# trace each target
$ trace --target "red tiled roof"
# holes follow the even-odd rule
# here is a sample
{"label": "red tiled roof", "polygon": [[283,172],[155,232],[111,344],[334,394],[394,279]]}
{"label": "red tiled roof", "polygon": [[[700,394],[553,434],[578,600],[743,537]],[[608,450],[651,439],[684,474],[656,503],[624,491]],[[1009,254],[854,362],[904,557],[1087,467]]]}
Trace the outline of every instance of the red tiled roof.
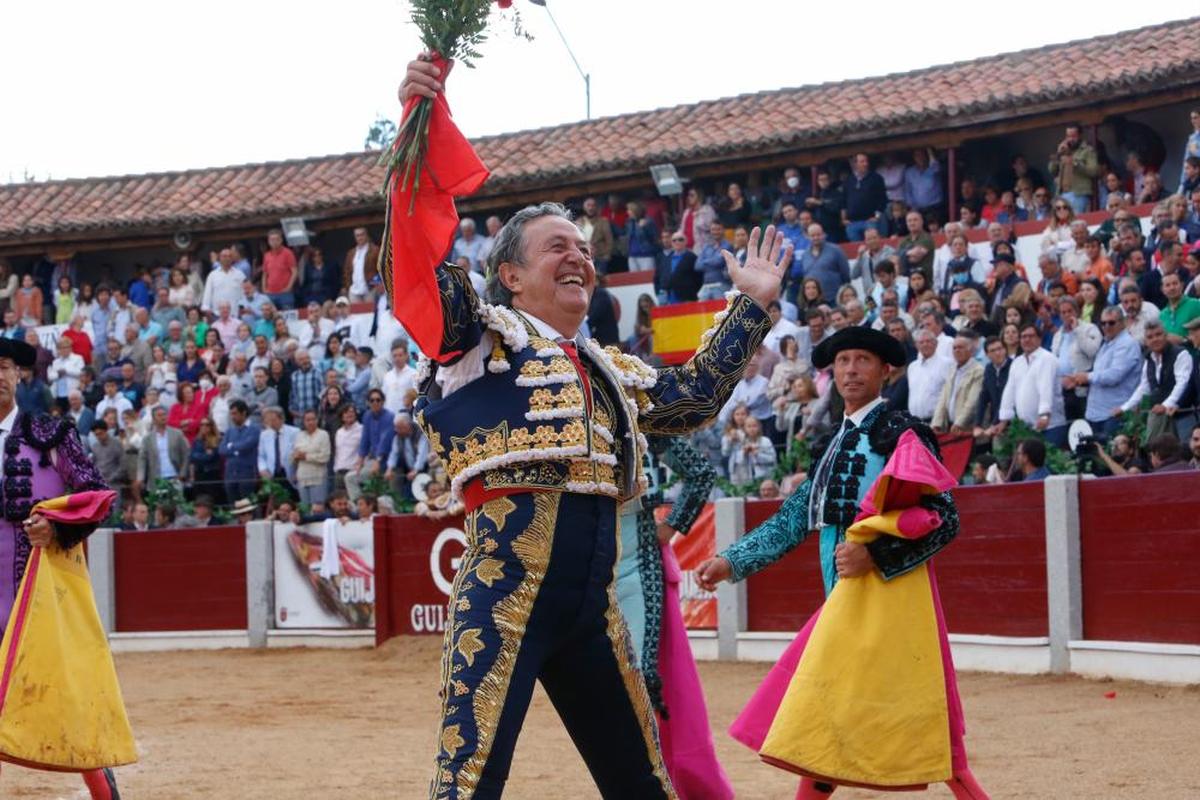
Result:
{"label": "red tiled roof", "polygon": [[[874,78],[769,91],[552,127],[479,138],[474,143],[493,173],[482,194],[502,194],[600,173],[633,172],[666,160],[680,164],[716,158],[812,148],[836,142],[892,134],[899,128],[931,131],[962,127],[1007,113],[1016,116],[1031,107],[1069,109],[1087,101],[1134,97],[1151,90],[1200,82],[1200,17],[1096,38]],[[156,174],[0,186],[0,242],[104,229],[173,230],[204,227],[240,219],[379,208],[382,177],[375,153],[352,153],[300,160]]]}

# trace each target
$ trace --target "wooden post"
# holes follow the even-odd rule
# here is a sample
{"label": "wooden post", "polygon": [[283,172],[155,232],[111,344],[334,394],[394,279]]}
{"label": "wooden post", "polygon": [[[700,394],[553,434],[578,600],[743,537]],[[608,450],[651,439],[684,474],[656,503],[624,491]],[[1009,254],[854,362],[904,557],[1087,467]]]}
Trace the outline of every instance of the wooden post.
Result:
{"label": "wooden post", "polygon": [[958,195],[958,191],[956,171],[956,147],[952,146],[946,150],[947,168],[946,172],[948,185],[947,200],[948,219],[945,222],[947,223],[958,219],[957,209]]}

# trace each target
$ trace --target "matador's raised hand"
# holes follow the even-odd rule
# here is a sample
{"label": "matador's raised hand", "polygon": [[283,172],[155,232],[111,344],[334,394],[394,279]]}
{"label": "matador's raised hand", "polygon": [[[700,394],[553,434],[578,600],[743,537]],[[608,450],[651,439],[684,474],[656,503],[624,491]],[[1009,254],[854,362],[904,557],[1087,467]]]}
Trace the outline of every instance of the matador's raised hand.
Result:
{"label": "matador's raised hand", "polygon": [[739,264],[734,254],[728,251],[723,252],[729,274],[735,288],[751,297],[764,309],[780,296],[782,279],[792,259],[792,248],[783,248],[785,237],[781,232],[777,232],[774,225],[769,225],[764,233],[756,226],[750,233],[745,264]]}

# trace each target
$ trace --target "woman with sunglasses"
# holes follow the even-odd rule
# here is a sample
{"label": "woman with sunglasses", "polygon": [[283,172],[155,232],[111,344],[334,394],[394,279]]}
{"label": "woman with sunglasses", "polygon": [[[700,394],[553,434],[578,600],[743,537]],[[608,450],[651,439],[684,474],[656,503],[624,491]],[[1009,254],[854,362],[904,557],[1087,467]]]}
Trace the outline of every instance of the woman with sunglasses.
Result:
{"label": "woman with sunglasses", "polygon": [[1061,197],[1056,197],[1051,205],[1052,213],[1049,224],[1043,235],[1041,242],[1041,252],[1058,251],[1060,254],[1070,248],[1073,242],[1071,234],[1071,224],[1075,217],[1074,209],[1068,201]]}

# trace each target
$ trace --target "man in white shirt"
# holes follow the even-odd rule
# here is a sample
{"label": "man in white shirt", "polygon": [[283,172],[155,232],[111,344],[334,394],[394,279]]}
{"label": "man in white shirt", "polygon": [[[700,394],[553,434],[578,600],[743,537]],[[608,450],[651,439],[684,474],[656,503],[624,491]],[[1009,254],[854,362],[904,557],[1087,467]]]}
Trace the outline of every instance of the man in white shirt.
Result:
{"label": "man in white shirt", "polygon": [[919,328],[913,336],[918,350],[918,358],[908,365],[907,376],[909,386],[908,413],[928,424],[933,418],[942,389],[952,367],[952,362],[937,354],[938,342],[934,335],[924,328]]}
{"label": "man in white shirt", "polygon": [[294,480],[295,463],[291,456],[299,429],[284,423],[283,409],[278,406],[271,406],[262,411],[264,426],[258,442],[257,466],[261,478],[290,482]]}
{"label": "man in white shirt", "polygon": [[499,232],[503,223],[499,217],[494,215],[487,218],[485,225],[486,227],[487,235],[482,238],[478,256],[485,272],[486,270],[487,262],[495,243],[495,238]]}
{"label": "man in white shirt", "polygon": [[[750,415],[759,419],[763,424],[764,433],[769,436],[774,429],[773,419],[774,413],[767,395],[768,379],[760,374],[761,365],[757,355],[748,362],[742,378],[735,386],[729,399],[719,414],[719,420],[722,425],[727,423],[736,407],[741,403],[746,406]],[[767,428],[768,419],[772,424]]]}
{"label": "man in white shirt", "polygon": [[416,372],[409,364],[408,344],[406,340],[400,339],[393,342],[391,353],[392,367],[382,376],[381,387],[385,397],[384,408],[393,414],[406,410],[405,396],[410,390],[415,389]]}
{"label": "man in white shirt", "polygon": [[200,307],[203,312],[214,313],[222,302],[228,303],[232,309],[244,296],[243,282],[245,278],[241,271],[233,268],[234,254],[232,249],[226,248],[220,252],[218,266],[207,277]]}
{"label": "man in white shirt", "polygon": [[1151,321],[1159,321],[1160,309],[1154,304],[1144,300],[1134,281],[1127,278],[1122,280],[1122,284],[1119,294],[1119,301],[1126,317],[1127,329],[1131,336],[1142,346],[1146,346],[1145,333],[1146,324]]}
{"label": "man in white shirt", "polygon": [[1001,402],[1000,419],[1000,434],[1010,421],[1017,418],[1039,431],[1046,432],[1061,428],[1065,434],[1065,419],[1062,396],[1057,378],[1057,361],[1051,353],[1041,347],[1041,335],[1032,324],[1023,327],[1020,333],[1020,345],[1023,352],[1013,360]]}
{"label": "man in white shirt", "polygon": [[343,282],[347,288],[349,299],[353,302],[371,301],[372,297],[370,283],[377,274],[377,264],[379,253],[378,246],[373,243],[366,228],[361,227],[354,230],[355,248],[347,254],[343,267]]}

